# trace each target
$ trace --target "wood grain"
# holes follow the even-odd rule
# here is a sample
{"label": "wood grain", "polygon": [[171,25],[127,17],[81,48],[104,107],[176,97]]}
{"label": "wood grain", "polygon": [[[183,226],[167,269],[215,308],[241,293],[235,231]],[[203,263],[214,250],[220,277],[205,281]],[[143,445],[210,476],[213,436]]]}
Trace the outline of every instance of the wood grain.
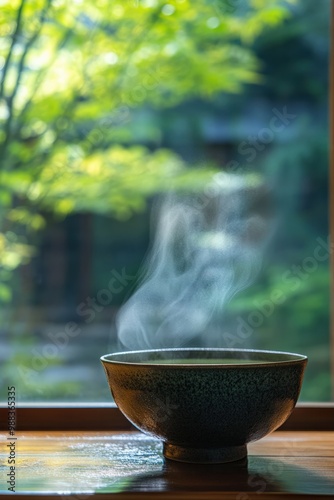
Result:
{"label": "wood grain", "polygon": [[[202,499],[264,500],[271,498],[303,498],[306,494],[315,498],[334,497],[334,432],[303,432],[279,431],[255,443],[250,444],[248,459],[234,464],[216,465],[200,465],[182,464],[162,459],[161,442],[140,433],[123,431],[103,432],[21,431],[16,433],[16,496],[33,497],[43,494],[51,498],[61,495],[71,496],[83,500],[88,495],[92,498],[101,498],[104,494],[115,500],[141,497],[145,498]],[[1,463],[0,474],[1,494],[8,493],[6,484],[7,458],[7,436],[4,432],[1,436]]]}

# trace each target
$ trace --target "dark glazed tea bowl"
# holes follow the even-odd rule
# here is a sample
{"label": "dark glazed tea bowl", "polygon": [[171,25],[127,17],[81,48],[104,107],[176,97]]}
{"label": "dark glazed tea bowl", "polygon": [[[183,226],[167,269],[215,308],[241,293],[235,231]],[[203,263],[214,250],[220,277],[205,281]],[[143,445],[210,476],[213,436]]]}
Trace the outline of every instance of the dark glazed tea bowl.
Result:
{"label": "dark glazed tea bowl", "polygon": [[162,440],[164,444],[164,456],[169,459],[185,462],[202,463],[221,463],[239,460],[247,455],[247,443],[259,439],[278,428],[290,415],[298,398],[307,361],[306,356],[283,352],[227,349],[185,348],[124,352],[106,355],[101,357],[111,391],[115,401],[122,413],[139,429]]}

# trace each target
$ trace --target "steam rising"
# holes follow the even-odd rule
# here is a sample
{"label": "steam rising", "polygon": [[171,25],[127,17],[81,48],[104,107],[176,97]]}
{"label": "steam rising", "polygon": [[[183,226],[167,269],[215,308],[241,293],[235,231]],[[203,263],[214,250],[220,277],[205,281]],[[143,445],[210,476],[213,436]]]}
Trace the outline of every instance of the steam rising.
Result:
{"label": "steam rising", "polygon": [[209,335],[210,329],[217,319],[221,320],[225,305],[235,294],[248,286],[253,280],[261,265],[261,248],[266,238],[268,223],[266,212],[263,208],[264,192],[262,185],[251,185],[245,178],[218,173],[207,194],[187,196],[181,199],[175,195],[171,195],[161,204],[156,223],[155,237],[146,266],[146,270],[140,287],[122,308],[117,318],[118,338],[125,348],[134,349],[177,347],[187,345],[196,338],[198,346],[201,338]]}

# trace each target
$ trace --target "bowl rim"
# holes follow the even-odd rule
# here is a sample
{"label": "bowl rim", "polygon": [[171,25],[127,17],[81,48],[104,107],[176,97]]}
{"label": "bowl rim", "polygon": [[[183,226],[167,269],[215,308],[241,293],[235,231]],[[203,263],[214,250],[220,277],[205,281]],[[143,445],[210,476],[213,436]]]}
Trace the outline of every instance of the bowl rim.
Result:
{"label": "bowl rim", "polygon": [[[173,369],[207,369],[220,367],[225,369],[238,368],[244,369],[258,367],[278,366],[304,363],[308,361],[308,357],[305,355],[284,351],[249,349],[219,348],[202,348],[191,347],[187,348],[174,348],[152,349],[147,349],[127,351],[119,351],[101,356],[100,362],[115,365],[136,366],[147,367],[157,369],[161,369],[173,367]],[[160,363],[147,361],[141,362],[116,360],[109,358],[114,356],[143,353],[152,353],[181,352],[184,351],[200,351],[204,352],[211,351],[221,352],[244,353],[279,355],[283,355],[294,356],[291,359],[267,361],[263,362],[241,363],[231,363],[227,364],[221,363]]]}

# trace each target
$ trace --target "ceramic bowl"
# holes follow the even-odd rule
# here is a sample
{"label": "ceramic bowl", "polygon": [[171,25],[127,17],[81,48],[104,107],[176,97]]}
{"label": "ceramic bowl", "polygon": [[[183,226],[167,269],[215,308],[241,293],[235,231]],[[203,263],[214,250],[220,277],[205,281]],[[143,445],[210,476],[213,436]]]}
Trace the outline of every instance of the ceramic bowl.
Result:
{"label": "ceramic bowl", "polygon": [[185,462],[200,463],[221,463],[239,460],[247,456],[247,443],[259,439],[278,428],[289,417],[297,402],[307,361],[306,356],[286,352],[205,348],[146,350],[109,354],[101,357],[111,391],[117,405],[130,422],[139,429],[162,440],[164,456],[169,459]]}

